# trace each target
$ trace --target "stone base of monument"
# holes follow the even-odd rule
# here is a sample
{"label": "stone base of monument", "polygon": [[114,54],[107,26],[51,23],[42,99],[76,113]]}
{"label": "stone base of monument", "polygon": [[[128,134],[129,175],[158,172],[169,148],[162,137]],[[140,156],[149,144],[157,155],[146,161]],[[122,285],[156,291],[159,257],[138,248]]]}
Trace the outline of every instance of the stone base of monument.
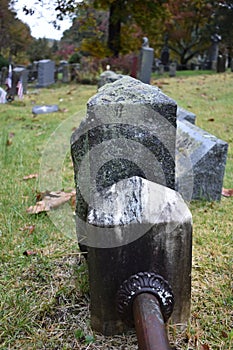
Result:
{"label": "stone base of monument", "polygon": [[[117,310],[116,298],[119,288],[123,282],[135,274],[144,272],[160,274],[169,284],[174,294],[175,304],[171,319],[171,323],[187,324],[190,314],[191,285],[192,237],[192,218],[189,210],[180,194],[173,190],[166,187],[139,177],[133,177],[121,181],[95,194],[89,208],[87,223],[80,220],[79,225],[82,229],[82,242],[87,247],[90,288],[91,310],[91,322],[93,329],[106,335],[121,333],[128,328],[123,322]],[[138,289],[146,287],[142,281],[143,286],[137,285]]]}
{"label": "stone base of monument", "polygon": [[178,120],[177,125],[176,154],[176,188],[182,195],[185,200],[198,199],[202,199],[210,201],[217,201],[221,199],[221,195],[225,168],[227,156],[228,144],[214,136],[192,124],[184,120],[182,121]]}

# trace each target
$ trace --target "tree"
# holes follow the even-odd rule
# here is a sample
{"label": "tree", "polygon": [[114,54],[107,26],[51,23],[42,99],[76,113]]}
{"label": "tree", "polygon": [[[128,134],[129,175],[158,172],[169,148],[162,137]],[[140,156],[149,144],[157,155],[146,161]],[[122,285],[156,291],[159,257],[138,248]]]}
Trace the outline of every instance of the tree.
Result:
{"label": "tree", "polygon": [[38,39],[34,39],[34,40],[30,46],[27,51],[28,56],[31,62],[36,61],[38,61],[42,59],[51,59],[52,57],[52,48],[50,47],[48,39],[44,38],[40,38]]}
{"label": "tree", "polygon": [[[166,1],[160,0],[144,0],[143,2],[140,0],[85,0],[81,1],[61,0],[54,0],[53,3],[57,12],[57,19],[62,20],[64,15],[71,14],[79,15],[79,11],[82,11],[85,7],[86,11],[94,8],[94,9],[108,12],[108,26],[107,45],[114,56],[118,56],[118,55],[122,49],[121,33],[123,26],[127,26],[128,23],[135,26],[146,29],[145,34],[154,32],[153,28],[158,28],[158,24],[161,23],[161,16],[164,12],[163,3]],[[29,14],[33,13],[35,9],[24,7],[25,12]],[[49,3],[45,0],[38,0],[39,4]],[[150,26],[152,22],[154,26]]]}
{"label": "tree", "polygon": [[7,0],[2,0],[0,10],[0,53],[11,56],[16,56],[20,52],[25,52],[26,48],[30,43],[32,39],[29,27],[21,21],[16,17],[16,13],[11,9],[10,5],[11,1]]}
{"label": "tree", "polygon": [[169,40],[169,48],[173,53],[174,57],[179,59],[181,65],[186,65],[188,61],[198,54],[206,50],[210,45],[210,37],[214,20],[214,15],[216,11],[216,6],[213,1],[212,4],[207,0],[168,0],[165,6],[168,14],[168,20],[166,20],[165,25]]}

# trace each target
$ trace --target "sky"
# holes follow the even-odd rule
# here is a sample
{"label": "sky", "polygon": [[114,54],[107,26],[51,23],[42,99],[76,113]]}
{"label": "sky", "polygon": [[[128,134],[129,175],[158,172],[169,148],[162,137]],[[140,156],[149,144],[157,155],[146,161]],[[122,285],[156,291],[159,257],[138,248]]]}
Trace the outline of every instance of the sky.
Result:
{"label": "sky", "polygon": [[[37,13],[31,16],[24,14],[22,9],[23,5],[28,5],[28,9],[32,7],[33,1],[31,0],[19,0],[15,7],[17,13],[17,17],[23,22],[28,24],[31,30],[31,35],[36,38],[46,38],[59,40],[62,36],[63,31],[64,31],[70,27],[72,23],[71,21],[67,19],[62,21],[59,21],[59,25],[61,25],[61,30],[58,30],[53,27],[53,25],[48,22],[56,18],[56,13],[52,9],[48,9],[45,7],[34,7],[37,8]],[[52,5],[49,6],[52,7]],[[38,12],[39,8],[39,14]]]}

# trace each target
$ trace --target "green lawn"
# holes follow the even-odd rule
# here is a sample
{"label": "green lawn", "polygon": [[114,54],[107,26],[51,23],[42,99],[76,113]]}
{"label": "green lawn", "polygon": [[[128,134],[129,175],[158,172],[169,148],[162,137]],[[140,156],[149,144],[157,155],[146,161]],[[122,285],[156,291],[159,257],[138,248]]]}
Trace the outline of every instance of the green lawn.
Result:
{"label": "green lawn", "polygon": [[[22,102],[17,100],[10,104],[0,105],[0,165],[1,173],[0,196],[0,271],[0,349],[62,349],[138,349],[134,333],[121,336],[106,338],[91,331],[89,319],[89,304],[87,274],[85,263],[79,253],[76,238],[73,232],[73,222],[57,223],[52,216],[45,213],[30,215],[26,210],[29,206],[34,205],[39,191],[63,189],[69,191],[74,187],[72,165],[69,150],[69,139],[73,129],[78,126],[85,113],[86,102],[96,91],[96,86],[58,84],[52,87],[36,90],[32,86]],[[190,207],[193,217],[193,238],[192,313],[188,330],[181,332],[173,326],[169,326],[170,341],[176,349],[231,349],[233,333],[232,328],[232,267],[233,245],[232,239],[233,225],[233,199],[224,197],[220,202],[193,202]],[[233,73],[216,74],[154,79],[153,84],[160,86],[165,93],[176,100],[180,106],[197,114],[197,125],[229,143],[229,148],[224,187],[233,189],[233,152],[232,148],[233,136]],[[59,112],[50,114],[32,115],[32,106],[41,104],[59,104]],[[43,173],[48,180],[45,184],[38,176],[24,181],[24,176]],[[60,159],[58,168],[47,156],[47,152],[54,152],[54,159]],[[67,204],[67,214],[72,213],[73,208]]]}

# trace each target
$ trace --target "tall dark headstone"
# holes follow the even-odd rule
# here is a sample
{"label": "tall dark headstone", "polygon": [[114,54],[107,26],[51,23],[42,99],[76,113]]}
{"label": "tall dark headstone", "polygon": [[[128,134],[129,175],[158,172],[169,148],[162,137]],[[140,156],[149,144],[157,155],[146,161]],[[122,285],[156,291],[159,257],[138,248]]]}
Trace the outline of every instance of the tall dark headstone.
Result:
{"label": "tall dark headstone", "polygon": [[43,59],[45,60],[40,60],[38,63],[38,79],[37,86],[40,87],[46,87],[54,83],[55,82],[54,78],[55,68],[55,63],[52,61],[48,59]]}

